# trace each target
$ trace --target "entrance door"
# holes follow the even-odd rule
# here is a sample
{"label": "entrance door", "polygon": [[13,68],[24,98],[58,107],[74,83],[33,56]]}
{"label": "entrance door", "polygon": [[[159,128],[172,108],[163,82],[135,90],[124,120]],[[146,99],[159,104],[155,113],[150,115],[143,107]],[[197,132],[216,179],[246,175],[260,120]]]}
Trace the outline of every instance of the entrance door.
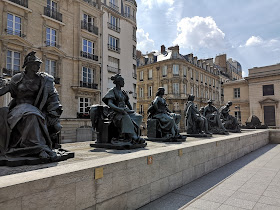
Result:
{"label": "entrance door", "polygon": [[269,126],[274,126],[276,125],[275,120],[275,107],[273,106],[264,106],[264,123]]}

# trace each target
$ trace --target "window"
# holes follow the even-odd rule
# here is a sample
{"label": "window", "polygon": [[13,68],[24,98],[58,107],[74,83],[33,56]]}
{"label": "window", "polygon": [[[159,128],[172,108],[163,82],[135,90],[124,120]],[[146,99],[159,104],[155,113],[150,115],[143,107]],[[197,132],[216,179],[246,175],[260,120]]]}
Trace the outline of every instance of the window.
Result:
{"label": "window", "polygon": [[205,93],[205,98],[208,99],[209,99],[208,96],[208,90],[206,90]]}
{"label": "window", "polygon": [[178,95],[180,94],[179,89],[179,83],[173,83],[173,94]]}
{"label": "window", "polygon": [[213,87],[215,87],[215,79],[213,79],[212,82]]}
{"label": "window", "polygon": [[87,110],[86,112],[87,107],[91,105],[90,103],[91,99],[89,98],[84,98],[80,97],[79,100],[79,113],[87,114],[88,112]]}
{"label": "window", "polygon": [[144,91],[143,93],[143,88],[139,88],[139,97],[142,98],[143,98],[144,94],[143,95]]}
{"label": "window", "polygon": [[114,37],[110,35],[109,34],[109,38],[108,42],[109,41],[108,45],[108,49],[118,52],[120,52],[120,50],[118,46],[119,46],[119,39]]}
{"label": "window", "polygon": [[271,85],[263,85],[263,96],[274,95],[274,85],[273,84]]}
{"label": "window", "polygon": [[234,88],[234,98],[240,98],[240,88]]}
{"label": "window", "polygon": [[199,72],[197,71],[195,71],[196,81],[200,80],[199,79]]}
{"label": "window", "polygon": [[119,18],[116,17],[111,14],[110,13],[110,17],[109,21],[110,21],[108,25],[109,28],[117,32],[120,32],[119,23],[120,23]]}
{"label": "window", "polygon": [[83,16],[82,25],[82,29],[86,29],[87,31],[95,33],[97,36],[98,34],[98,28],[94,26],[94,18],[92,16],[85,14]]}
{"label": "window", "polygon": [[21,18],[12,14],[9,14],[8,12],[7,17],[7,34],[22,36],[21,31]]}
{"label": "window", "polygon": [[127,5],[125,5],[125,16],[129,18],[130,18],[131,14],[131,7]]}
{"label": "window", "polygon": [[94,43],[91,41],[84,39],[83,40],[83,52],[86,52],[88,54],[92,54],[93,56],[94,52]]}
{"label": "window", "polygon": [[179,75],[179,65],[175,65],[174,63],[173,68],[173,75]]}
{"label": "window", "polygon": [[108,57],[108,71],[114,73],[119,73],[119,59],[109,56]]}
{"label": "window", "polygon": [[46,46],[56,46],[56,30],[48,27],[46,29]]}
{"label": "window", "polygon": [[143,105],[140,105],[140,112],[138,113],[143,114],[144,112],[144,110]]}
{"label": "window", "polygon": [[164,84],[163,86],[165,90],[165,94],[168,94],[168,84]]}
{"label": "window", "polygon": [[89,68],[85,67],[81,68],[83,69],[82,73],[83,83],[90,84],[94,83],[93,82],[93,78],[94,80],[93,75],[93,70]]}
{"label": "window", "polygon": [[184,66],[183,69],[183,76],[186,77],[187,77],[187,67]]}
{"label": "window", "polygon": [[167,75],[167,66],[165,65],[164,67],[163,65],[162,72],[163,77],[166,77]]}
{"label": "window", "polygon": [[199,88],[197,87],[195,87],[196,97],[199,97]]}
{"label": "window", "polygon": [[178,56],[178,52],[173,52],[173,53],[172,57],[175,58],[179,57]]}
{"label": "window", "polygon": [[149,69],[148,76],[149,81],[151,78],[152,80],[153,74],[153,70],[151,69]]}
{"label": "window", "polygon": [[144,75],[143,71],[140,71],[139,75],[140,73],[139,78],[140,79],[138,80],[143,81],[143,77]]}
{"label": "window", "polygon": [[235,111],[234,114],[235,112],[235,118],[239,121],[237,122],[241,122],[241,111]]}
{"label": "window", "polygon": [[8,50],[7,53],[6,68],[9,70],[18,71],[19,73],[20,69],[20,53]]}
{"label": "window", "polygon": [[149,86],[148,91],[148,97],[152,97],[153,96],[152,91],[152,86]]}
{"label": "window", "polygon": [[205,84],[207,84],[207,76],[205,74]]}
{"label": "window", "polygon": [[193,69],[190,69],[190,76],[192,80],[193,78]]}
{"label": "window", "polygon": [[133,46],[133,51],[132,55],[133,59],[136,59],[136,48],[137,47]]}
{"label": "window", "polygon": [[187,84],[183,84],[183,93],[186,94],[187,94]]}
{"label": "window", "polygon": [[135,42],[136,40],[136,27],[133,27],[133,37],[132,37]]}
{"label": "window", "polygon": [[48,58],[45,63],[45,72],[53,76],[54,77],[56,77],[56,61],[52,60],[48,60]]}
{"label": "window", "polygon": [[136,79],[137,79],[136,69],[136,65],[134,63],[133,66],[133,78]]}
{"label": "window", "polygon": [[200,77],[201,83],[203,83],[203,74],[201,72]]}
{"label": "window", "polygon": [[194,88],[195,87],[191,86],[191,94],[194,95]]}
{"label": "window", "polygon": [[56,12],[57,10],[57,3],[56,2],[51,0],[47,0],[47,8],[49,8],[51,12]]}
{"label": "window", "polygon": [[89,25],[94,25],[94,18],[92,16],[85,14],[84,13],[83,19],[84,23],[87,23]]}
{"label": "window", "polygon": [[204,92],[202,88],[200,92],[201,92],[201,98],[204,98]]}

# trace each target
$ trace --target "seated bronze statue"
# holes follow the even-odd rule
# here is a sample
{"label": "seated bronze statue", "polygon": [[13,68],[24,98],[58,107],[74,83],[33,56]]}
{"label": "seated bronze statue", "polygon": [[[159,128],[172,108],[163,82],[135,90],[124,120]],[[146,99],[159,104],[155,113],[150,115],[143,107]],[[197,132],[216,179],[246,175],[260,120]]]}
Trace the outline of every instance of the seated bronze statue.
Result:
{"label": "seated bronze statue", "polygon": [[208,128],[211,133],[218,134],[228,134],[228,132],[223,125],[220,118],[220,114],[218,109],[214,106],[212,100],[208,100],[208,106],[207,104],[204,108],[204,112],[203,114],[206,118],[208,122]]}
{"label": "seated bronze statue", "polygon": [[59,100],[58,94],[54,85],[54,78],[46,73],[39,71],[42,61],[36,56],[34,50],[25,57],[23,68],[26,69],[22,72],[14,75],[9,83],[0,89],[0,96],[10,92],[12,98],[13,98],[8,107],[4,107],[0,109],[1,116],[0,119],[0,152],[2,156],[9,157],[37,157],[40,159],[48,159],[51,161],[59,161],[59,155],[53,149],[58,143],[58,134],[62,127],[59,118],[62,113],[62,107]]}
{"label": "seated bronze statue", "polygon": [[208,130],[208,122],[206,118],[197,110],[197,108],[194,103],[195,96],[193,95],[189,95],[188,100],[186,107],[186,125],[187,129],[186,131],[188,135],[192,135],[197,136],[201,135],[202,136],[211,136],[211,134]]}
{"label": "seated bronze statue", "polygon": [[165,91],[163,87],[159,87],[157,93],[156,92],[156,97],[152,103],[148,110],[148,120],[147,124],[148,134],[148,138],[158,138],[177,139],[181,139],[182,137],[179,133],[178,125],[180,121],[182,115],[173,113],[166,107],[168,106],[165,99],[163,97]]}
{"label": "seated bronze statue", "polygon": [[220,108],[220,117],[223,124],[226,129],[230,132],[241,132],[241,130],[238,122],[236,118],[229,114],[230,110],[230,106],[232,106],[232,102],[230,100],[228,103]]}
{"label": "seated bronze statue", "polygon": [[124,85],[124,79],[119,73],[111,77],[111,79],[116,86],[110,89],[105,95],[102,100],[107,106],[97,105],[92,106],[90,110],[90,114],[92,122],[92,127],[98,132],[98,136],[96,144],[91,144],[91,146],[96,147],[107,147],[119,149],[126,149],[133,148],[142,147],[146,146],[144,139],[140,138],[140,127],[142,120],[142,116],[134,112],[131,105],[129,101],[129,97],[125,91],[121,89]]}

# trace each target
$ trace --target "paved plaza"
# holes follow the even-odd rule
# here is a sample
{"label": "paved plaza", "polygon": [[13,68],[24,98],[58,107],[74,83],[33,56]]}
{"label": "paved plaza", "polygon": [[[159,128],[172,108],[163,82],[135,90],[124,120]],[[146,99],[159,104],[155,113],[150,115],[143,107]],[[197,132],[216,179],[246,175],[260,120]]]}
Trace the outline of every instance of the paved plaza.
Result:
{"label": "paved plaza", "polygon": [[189,210],[202,209],[208,210],[213,209],[225,210],[246,209],[253,209],[280,210],[280,145],[274,144],[269,144],[261,148],[220,168],[184,186],[175,190],[139,209],[144,210],[155,210],[157,209],[162,210],[185,209]]}

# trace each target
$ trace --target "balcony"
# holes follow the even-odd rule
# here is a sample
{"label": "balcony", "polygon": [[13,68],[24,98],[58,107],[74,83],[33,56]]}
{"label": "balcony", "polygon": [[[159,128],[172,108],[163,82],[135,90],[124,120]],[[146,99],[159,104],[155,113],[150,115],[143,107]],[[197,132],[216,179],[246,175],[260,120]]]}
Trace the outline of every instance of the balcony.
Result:
{"label": "balcony", "polygon": [[48,48],[48,46],[51,46],[55,47],[58,48],[62,47],[55,42],[53,41],[46,41],[44,42]]}
{"label": "balcony", "polygon": [[132,14],[126,13],[124,13],[124,15],[125,17],[130,19],[134,21],[135,23],[136,21],[136,17],[131,15]]}
{"label": "balcony", "polygon": [[48,7],[44,7],[44,15],[48,16],[49,17],[59,21],[62,22],[62,14],[57,11],[52,9]]}
{"label": "balcony", "polygon": [[3,68],[3,76],[10,77],[14,76],[16,74],[21,72],[19,70],[15,70]]}
{"label": "balcony", "polygon": [[107,68],[108,72],[115,73],[119,73],[119,68],[117,68],[107,65]]}
{"label": "balcony", "polygon": [[96,1],[90,0],[82,0],[85,2],[95,7],[96,7],[97,4]]}
{"label": "balcony", "polygon": [[110,2],[109,3],[109,7],[110,7],[114,10],[118,12],[119,12],[119,7],[114,4]]}
{"label": "balcony", "polygon": [[132,73],[132,77],[135,79],[137,79],[137,74],[136,73]]}
{"label": "balcony", "polygon": [[28,0],[8,0],[10,1],[24,7],[28,8]]}
{"label": "balcony", "polygon": [[15,31],[7,29],[5,29],[6,34],[9,35],[15,35],[23,38],[27,36],[23,34],[22,35],[21,31]]}
{"label": "balcony", "polygon": [[89,23],[86,21],[82,20],[81,23],[81,29],[84,29],[94,34],[98,35],[98,27],[94,26],[93,24]]}
{"label": "balcony", "polygon": [[120,48],[117,47],[112,45],[108,44],[108,49],[115,52],[120,53]]}
{"label": "balcony", "polygon": [[115,25],[111,24],[112,23],[107,22],[108,26],[108,28],[117,32],[120,33],[121,29]]}
{"label": "balcony", "polygon": [[81,81],[80,82],[80,87],[83,87],[93,89],[98,89],[98,84],[93,83],[89,83]]}
{"label": "balcony", "polygon": [[93,54],[82,51],[81,50],[80,54],[82,57],[97,61],[98,61],[98,56],[97,56]]}

